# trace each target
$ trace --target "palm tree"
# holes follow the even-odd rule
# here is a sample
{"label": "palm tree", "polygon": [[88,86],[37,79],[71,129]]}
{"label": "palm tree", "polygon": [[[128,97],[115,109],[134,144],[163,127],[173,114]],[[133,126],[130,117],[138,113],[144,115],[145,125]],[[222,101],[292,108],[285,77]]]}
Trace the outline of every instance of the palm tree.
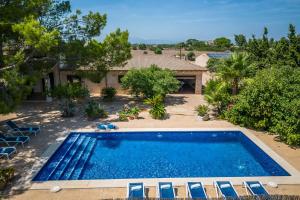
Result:
{"label": "palm tree", "polygon": [[238,93],[239,85],[240,81],[244,78],[248,76],[249,72],[249,68],[248,59],[249,58],[248,54],[247,54],[243,52],[234,52],[230,57],[221,61],[217,67],[217,74],[221,79],[230,83],[232,88],[232,94],[235,95]]}

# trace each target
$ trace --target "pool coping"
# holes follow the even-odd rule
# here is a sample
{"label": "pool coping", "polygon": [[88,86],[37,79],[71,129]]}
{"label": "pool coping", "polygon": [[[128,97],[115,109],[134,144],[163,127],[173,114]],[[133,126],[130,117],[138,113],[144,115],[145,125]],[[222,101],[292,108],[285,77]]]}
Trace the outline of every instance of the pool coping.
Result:
{"label": "pool coping", "polygon": [[[257,180],[265,184],[269,182],[274,182],[278,184],[300,184],[300,172],[268,146],[247,129],[241,127],[239,128],[124,128],[113,131],[114,132],[128,132],[151,131],[241,131],[252,141],[259,147],[276,162],[292,176],[280,176],[246,177],[214,177],[210,178],[206,177],[186,178],[150,178],[128,179],[112,179],[90,180],[72,180],[46,181],[40,182],[32,181],[31,189],[50,189],[54,186],[59,186],[64,189],[81,189],[96,188],[119,187],[127,187],[129,182],[143,182],[147,186],[156,186],[158,182],[167,181],[171,181],[175,186],[184,185],[189,181],[202,181],[204,185],[213,185],[213,182],[217,180],[229,180],[235,185],[241,185],[243,181],[253,181]],[[34,177],[56,150],[59,148],[63,141],[61,141],[50,146],[45,152],[42,157],[42,160],[37,163],[33,168],[32,178]],[[105,132],[93,129],[76,129],[68,132],[99,132],[99,134]]]}

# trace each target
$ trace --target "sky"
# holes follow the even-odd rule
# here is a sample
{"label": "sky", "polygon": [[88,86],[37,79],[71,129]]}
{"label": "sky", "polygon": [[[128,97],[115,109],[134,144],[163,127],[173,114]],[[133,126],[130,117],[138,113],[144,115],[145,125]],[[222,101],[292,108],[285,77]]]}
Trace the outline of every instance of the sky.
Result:
{"label": "sky", "polygon": [[233,40],[235,34],[243,34],[250,38],[252,35],[261,36],[264,27],[268,27],[270,37],[277,39],[287,35],[288,25],[291,23],[295,25],[298,32],[300,29],[300,0],[204,0],[71,0],[71,5],[73,10],[80,9],[83,13],[94,12],[98,11],[102,14],[106,13],[108,18],[106,27],[103,32],[102,37],[118,28],[129,31],[130,35],[130,41],[133,43],[172,43],[184,41],[190,38],[202,40],[211,40],[217,37],[227,37]]}

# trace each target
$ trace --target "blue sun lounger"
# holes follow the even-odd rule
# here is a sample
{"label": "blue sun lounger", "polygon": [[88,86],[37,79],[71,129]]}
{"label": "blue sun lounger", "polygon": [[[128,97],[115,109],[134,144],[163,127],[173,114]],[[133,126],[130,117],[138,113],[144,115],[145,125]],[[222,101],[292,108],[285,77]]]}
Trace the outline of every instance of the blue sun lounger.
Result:
{"label": "blue sun lounger", "polygon": [[202,182],[189,182],[186,184],[187,190],[187,198],[198,199],[207,199],[207,196],[203,186]]}
{"label": "blue sun lounger", "polygon": [[265,188],[264,187],[262,183],[258,181],[246,181],[245,180],[244,185],[248,194],[248,190],[249,191],[251,195],[260,196],[268,196],[269,194]]}
{"label": "blue sun lounger", "polygon": [[235,198],[239,198],[239,197],[231,182],[229,181],[216,181],[214,184],[216,191],[218,199],[219,197],[223,197],[225,199],[229,198],[230,199]]}
{"label": "blue sun lounger", "polygon": [[158,198],[167,199],[174,199],[175,197],[175,192],[173,186],[171,182],[160,182],[158,183],[157,192]]}
{"label": "blue sun lounger", "polygon": [[7,126],[14,132],[20,133],[22,136],[25,132],[26,133],[34,134],[36,136],[40,131],[40,127],[32,127],[34,126],[28,127],[20,127],[15,123],[13,121],[9,120],[10,121],[6,121]]}
{"label": "blue sun lounger", "polygon": [[4,156],[5,157],[8,159],[9,159],[10,155],[13,155],[11,154],[16,153],[16,148],[14,147],[0,147],[0,157]]}
{"label": "blue sun lounger", "polygon": [[129,183],[128,185],[127,194],[127,198],[130,199],[141,199],[146,198],[145,196],[144,187],[143,183]]}
{"label": "blue sun lounger", "polygon": [[1,143],[6,143],[9,147],[10,145],[10,143],[17,144],[21,144],[23,146],[25,146],[23,145],[31,139],[27,136],[10,136],[8,137],[0,133],[0,143],[3,142]]}

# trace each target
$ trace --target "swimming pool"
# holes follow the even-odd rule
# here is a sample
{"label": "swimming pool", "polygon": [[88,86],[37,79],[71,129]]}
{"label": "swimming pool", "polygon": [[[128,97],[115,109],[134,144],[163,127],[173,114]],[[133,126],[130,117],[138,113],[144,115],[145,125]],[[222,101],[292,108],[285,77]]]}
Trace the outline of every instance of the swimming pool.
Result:
{"label": "swimming pool", "polygon": [[290,174],[286,171],[251,140],[240,131],[158,131],[156,132],[121,132],[99,133],[70,133],[62,144],[50,158],[34,178],[33,181],[61,180],[79,180],[112,179],[149,178],[170,178],[193,177],[241,177],[264,176],[290,176]]}

